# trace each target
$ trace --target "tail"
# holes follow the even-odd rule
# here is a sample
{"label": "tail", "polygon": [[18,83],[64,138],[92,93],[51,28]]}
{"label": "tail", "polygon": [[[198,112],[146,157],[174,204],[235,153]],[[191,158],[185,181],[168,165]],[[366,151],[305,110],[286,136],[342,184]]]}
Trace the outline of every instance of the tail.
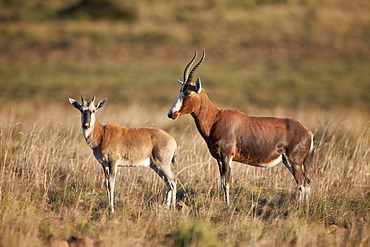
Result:
{"label": "tail", "polygon": [[313,146],[314,142],[313,137],[311,140],[311,146],[310,150],[308,154],[304,160],[303,165],[306,171],[307,171],[308,168],[312,166],[315,149],[314,144]]}
{"label": "tail", "polygon": [[178,152],[177,151],[177,147],[174,151],[174,152],[171,163],[172,163],[173,166],[176,166],[176,159]]}

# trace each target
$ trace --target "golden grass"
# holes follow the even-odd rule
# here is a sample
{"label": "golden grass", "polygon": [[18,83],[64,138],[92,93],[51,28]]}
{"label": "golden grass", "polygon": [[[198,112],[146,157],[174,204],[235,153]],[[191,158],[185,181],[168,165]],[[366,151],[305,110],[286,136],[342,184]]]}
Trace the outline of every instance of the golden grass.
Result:
{"label": "golden grass", "polygon": [[[79,114],[66,103],[35,107],[33,103],[25,101],[1,110],[2,119],[0,129],[1,133],[0,202],[0,246],[48,246],[52,239],[67,239],[71,236],[91,238],[98,246],[188,245],[209,246],[239,246],[244,245],[273,246],[280,245],[303,246],[329,246],[348,245],[365,246],[369,245],[370,172],[370,128],[367,117],[355,112],[309,112],[274,110],[254,111],[270,115],[290,115],[300,119],[316,132],[316,154],[313,163],[308,172],[313,181],[310,207],[306,211],[297,209],[294,197],[295,185],[293,178],[283,165],[267,170],[235,163],[233,167],[233,179],[231,187],[232,204],[228,207],[224,203],[220,194],[218,173],[216,163],[210,156],[204,142],[198,134],[191,117],[185,116],[176,121],[165,119],[166,109],[161,108],[154,111],[148,106],[125,106],[109,103],[97,116],[102,123],[109,122],[127,126],[153,126],[165,129],[175,137],[179,146],[179,154],[175,171],[179,180],[178,191],[179,199],[183,201],[181,210],[168,211],[163,208],[165,185],[151,169],[139,168],[120,168],[116,190],[116,214],[111,218],[107,215],[105,190],[102,184],[103,176],[101,167],[93,157],[81,134]],[[351,114],[352,119],[345,118]]]}
{"label": "golden grass", "polygon": [[[59,240],[68,240],[72,236],[91,240],[98,246],[370,246],[370,146],[368,66],[369,62],[369,0],[343,1],[336,0],[318,1],[275,0],[269,1],[169,1],[159,0],[130,2],[137,15],[131,22],[111,21],[57,20],[51,14],[72,2],[31,0],[22,6],[1,3],[0,14],[19,21],[0,22],[0,88],[0,246],[49,246]],[[211,99],[220,107],[236,107],[251,115],[293,117],[305,123],[315,134],[315,157],[307,175],[312,179],[312,195],[309,209],[299,209],[296,204],[294,179],[283,165],[267,170],[234,163],[232,172],[231,205],[225,206],[220,193],[218,168],[189,115],[174,121],[167,119],[166,112],[176,98],[179,87],[176,82],[195,47],[207,49],[207,59],[198,72]],[[108,104],[98,114],[99,122],[134,127],[152,126],[164,129],[175,137],[179,147],[179,155],[174,170],[179,180],[178,187],[179,210],[168,211],[163,208],[165,188],[163,181],[149,168],[121,168],[116,188],[116,215],[109,217],[101,167],[94,158],[81,133],[79,113],[68,104],[68,97],[78,97],[82,92],[88,96],[108,97]]]}

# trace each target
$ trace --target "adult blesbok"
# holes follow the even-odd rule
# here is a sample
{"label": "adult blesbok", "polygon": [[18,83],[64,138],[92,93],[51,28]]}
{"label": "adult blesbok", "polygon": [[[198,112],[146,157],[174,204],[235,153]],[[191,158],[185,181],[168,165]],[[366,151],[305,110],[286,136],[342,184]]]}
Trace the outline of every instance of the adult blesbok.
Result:
{"label": "adult blesbok", "polygon": [[150,167],[164,180],[167,186],[167,209],[171,206],[175,207],[176,201],[176,180],[170,166],[175,163],[175,158],[177,151],[177,144],[173,137],[166,132],[162,130],[154,128],[126,128],[112,124],[101,125],[95,117],[97,111],[105,105],[106,99],[102,100],[95,106],[95,95],[91,102],[87,102],[81,95],[82,103],[80,105],[76,100],[69,98],[70,103],[81,112],[82,130],[86,141],[88,145],[93,151],[94,156],[103,167],[105,176],[105,186],[107,191],[109,206],[113,214],[114,210],[114,190],[117,171],[117,167]]}
{"label": "adult blesbok", "polygon": [[173,107],[168,111],[168,118],[176,119],[183,114],[192,114],[199,132],[206,142],[209,150],[211,154],[218,162],[221,179],[221,185],[224,197],[228,205],[230,203],[229,192],[229,185],[231,173],[231,165],[232,161],[236,161],[258,167],[272,167],[282,162],[289,170],[293,175],[298,186],[299,199],[307,199],[310,190],[309,186],[310,180],[306,177],[304,169],[304,162],[308,158],[313,146],[313,134],[309,129],[296,120],[287,118],[261,117],[253,117],[245,114],[238,110],[232,109],[221,109],[217,107],[211,102],[201,84],[200,78],[197,79],[195,83],[192,83],[193,74],[205,58],[205,52],[203,49],[203,56],[189,74],[190,68],[196,57],[196,50],[194,56],[184,70],[184,82],[178,80],[181,85],[180,94]]}

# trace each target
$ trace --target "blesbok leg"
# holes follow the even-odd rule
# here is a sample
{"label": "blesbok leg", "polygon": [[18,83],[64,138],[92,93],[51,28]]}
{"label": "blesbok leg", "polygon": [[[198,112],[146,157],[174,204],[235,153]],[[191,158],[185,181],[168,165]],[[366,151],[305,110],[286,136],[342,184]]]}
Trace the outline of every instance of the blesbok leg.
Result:
{"label": "blesbok leg", "polygon": [[230,206],[229,186],[230,188],[229,182],[230,184],[231,170],[231,165],[232,159],[228,157],[223,157],[219,160],[217,160],[219,166],[220,176],[220,182],[223,195],[224,199],[228,206],[229,204]]}
{"label": "blesbok leg", "polygon": [[110,173],[110,178],[109,182],[110,192],[110,197],[111,213],[114,213],[114,192],[115,184],[117,173],[118,168],[117,163],[118,162],[113,162],[115,163],[110,163],[110,169],[109,167]]}
{"label": "blesbok leg", "polygon": [[294,176],[294,173],[292,167],[289,162],[287,157],[286,154],[284,154],[282,155],[283,159],[282,160],[284,165],[286,166],[293,176]]}
{"label": "blesbok leg", "polygon": [[303,201],[307,203],[308,199],[310,193],[310,189],[309,185],[310,181],[306,176],[304,170],[303,164],[297,164],[291,163],[292,168],[294,177],[298,187],[298,201],[301,202]]}
{"label": "blesbok leg", "polygon": [[160,169],[157,165],[151,163],[150,168],[151,168],[163,179],[165,183],[167,188],[166,195],[166,208],[169,209],[172,203],[173,208],[177,207],[176,206],[176,181],[174,173],[169,169],[164,168]]}
{"label": "blesbok leg", "polygon": [[167,188],[167,208],[170,208],[171,203],[172,205],[173,206],[171,207],[176,208],[176,189],[177,191],[176,181],[175,179],[171,179],[167,177],[165,180],[165,181]]}
{"label": "blesbok leg", "polygon": [[109,167],[105,167],[103,166],[104,173],[105,177],[104,185],[106,189],[108,201],[108,209],[111,208],[112,208],[111,201],[112,201],[111,199],[111,195],[110,190],[111,192],[110,179],[110,171]]}
{"label": "blesbok leg", "polygon": [[114,164],[113,166],[109,165],[108,167],[104,167],[105,181],[105,183],[104,184],[107,192],[108,204],[108,208],[110,208],[112,214],[113,212],[114,214],[114,191],[115,183],[117,172],[117,166]]}

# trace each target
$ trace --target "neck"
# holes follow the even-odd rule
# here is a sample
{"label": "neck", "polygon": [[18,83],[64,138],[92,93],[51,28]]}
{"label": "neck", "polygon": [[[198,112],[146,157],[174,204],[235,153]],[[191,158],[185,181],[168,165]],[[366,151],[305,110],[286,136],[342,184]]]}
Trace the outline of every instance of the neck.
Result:
{"label": "neck", "polygon": [[190,115],[194,116],[193,117],[197,126],[198,130],[204,139],[208,138],[210,134],[211,129],[220,110],[219,108],[214,105],[208,97],[205,91],[203,89],[202,91],[199,96],[200,96],[200,105],[198,109]]}
{"label": "neck", "polygon": [[95,120],[94,124],[87,129],[84,129],[83,127],[83,132],[85,139],[87,143],[90,148],[94,148],[98,146],[100,142],[103,130],[103,126],[96,120]]}

